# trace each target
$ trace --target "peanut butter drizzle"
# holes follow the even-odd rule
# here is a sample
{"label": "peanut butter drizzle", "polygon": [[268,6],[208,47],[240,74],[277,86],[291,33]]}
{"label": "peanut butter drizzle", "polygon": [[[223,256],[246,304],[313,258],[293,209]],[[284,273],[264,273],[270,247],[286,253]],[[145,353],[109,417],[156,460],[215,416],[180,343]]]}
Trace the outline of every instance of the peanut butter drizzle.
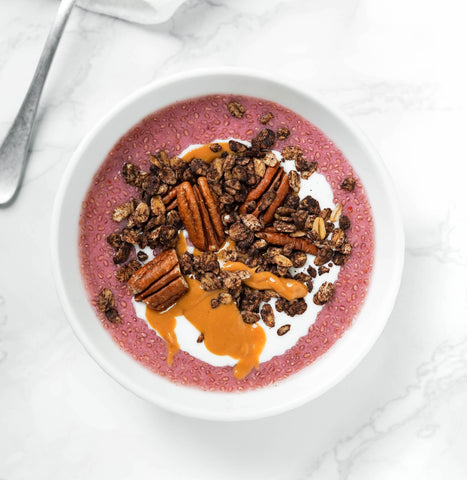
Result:
{"label": "peanut butter drizzle", "polygon": [[[194,279],[187,278],[189,290],[176,304],[164,312],[157,312],[148,307],[146,309],[146,317],[149,323],[167,343],[168,351],[167,361],[171,366],[173,357],[180,348],[175,334],[176,317],[183,316],[198,330],[204,334],[204,342],[207,349],[217,355],[228,355],[239,361],[234,369],[234,376],[239,379],[243,378],[250,372],[253,367],[258,368],[259,358],[267,339],[263,328],[258,325],[249,325],[244,322],[238,309],[234,303],[219,306],[213,310],[211,306],[211,299],[215,298],[220,291],[207,292],[201,289],[200,282]],[[180,232],[177,247],[177,252],[180,256],[187,248],[185,237]]]}
{"label": "peanut butter drizzle", "polygon": [[231,272],[245,270],[251,273],[251,278],[242,281],[248,286],[254,289],[261,290],[271,289],[277,292],[282,297],[289,301],[292,300],[305,297],[308,293],[307,287],[301,282],[291,279],[279,277],[269,272],[255,272],[255,269],[247,267],[246,265],[240,262],[227,262],[222,267],[222,269]]}
{"label": "peanut butter drizzle", "polygon": [[195,158],[201,159],[208,163],[209,163],[216,158],[220,157],[224,151],[231,152],[228,142],[221,142],[218,144],[222,146],[222,150],[218,152],[213,152],[210,148],[210,144],[206,144],[196,148],[185,154],[182,158],[186,161],[190,161]]}
{"label": "peanut butter drizzle", "polygon": [[[167,363],[171,365],[175,354],[180,349],[175,332],[176,317],[183,316],[200,332],[204,334],[204,344],[209,351],[217,355],[227,355],[239,361],[234,368],[234,374],[237,379],[242,379],[254,368],[258,368],[260,355],[266,342],[266,335],[262,327],[256,324],[252,325],[245,323],[235,303],[221,304],[215,310],[211,306],[211,300],[217,296],[220,290],[208,292],[204,291],[197,280],[186,278],[190,290],[165,312],[158,312],[146,307],[146,317],[149,323],[167,343],[168,352]],[[243,282],[247,285],[258,290],[272,289],[288,300],[304,297],[308,292],[304,284],[295,280],[280,278],[268,272],[257,272],[240,262],[225,263],[222,269],[229,271],[247,270],[253,275]],[[224,148],[219,152],[214,152],[209,148],[210,144],[202,145],[183,156],[184,160],[189,161],[194,158],[199,158],[207,162],[219,157],[224,150],[230,152],[228,142],[219,143]],[[184,235],[180,232],[176,249],[179,257],[188,249]],[[227,241],[225,248],[233,248],[235,243]],[[202,252],[195,249],[194,254],[199,256]]]}
{"label": "peanut butter drizzle", "polygon": [[200,282],[194,279],[188,278],[189,291],[170,309],[162,313],[146,308],[146,316],[148,321],[168,344],[168,362],[171,363],[173,355],[179,348],[174,330],[177,317],[182,315],[198,330],[204,334],[204,342],[207,349],[217,355],[228,355],[239,361],[233,370],[236,378],[240,379],[246,376],[253,367],[258,367],[260,355],[264,347],[266,336],[264,330],[258,325],[249,325],[243,322],[241,315],[235,304],[221,305],[215,309],[211,309],[211,300],[217,296],[220,291],[207,292],[201,289]]}

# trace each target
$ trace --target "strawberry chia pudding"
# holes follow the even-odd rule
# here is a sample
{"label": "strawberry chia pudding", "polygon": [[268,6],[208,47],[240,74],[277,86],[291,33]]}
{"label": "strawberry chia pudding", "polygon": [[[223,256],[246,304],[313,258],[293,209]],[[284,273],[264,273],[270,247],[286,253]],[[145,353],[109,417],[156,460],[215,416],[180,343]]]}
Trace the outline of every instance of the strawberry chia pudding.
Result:
{"label": "strawberry chia pudding", "polygon": [[372,272],[374,241],[372,212],[362,184],[343,154],[324,133],[303,117],[276,103],[248,96],[212,95],[177,102],[146,117],[120,139],[99,168],[83,202],[80,219],[79,247],[83,284],[103,326],[123,350],[148,369],[176,383],[213,391],[240,391],[269,385],[297,372],[326,352],[353,322],[365,300]]}

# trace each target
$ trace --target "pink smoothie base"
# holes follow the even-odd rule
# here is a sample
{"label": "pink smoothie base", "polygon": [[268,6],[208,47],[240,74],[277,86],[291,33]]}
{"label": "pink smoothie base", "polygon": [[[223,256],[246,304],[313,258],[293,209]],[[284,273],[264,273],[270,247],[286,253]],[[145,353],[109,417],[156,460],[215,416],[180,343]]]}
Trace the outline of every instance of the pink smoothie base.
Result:
{"label": "pink smoothie base", "polygon": [[[314,125],[281,105],[257,98],[242,96],[212,95],[175,103],[148,116],[123,136],[114,147],[96,173],[83,202],[80,218],[79,248],[81,260],[81,270],[88,297],[104,327],[123,350],[152,371],[178,384],[194,386],[209,391],[239,391],[261,387],[281,380],[309,365],[332,346],[352,323],[362,306],[369,286],[373,261],[374,237],[371,209],[363,187],[348,161],[328,137]],[[319,162],[318,171],[325,175],[333,190],[335,202],[344,204],[343,213],[349,217],[352,224],[346,234],[354,248],[349,260],[339,271],[334,298],[321,310],[306,336],[302,337],[295,346],[281,355],[261,364],[241,381],[234,377],[232,367],[214,367],[182,351],[177,353],[171,366],[167,365],[167,350],[165,342],[141,319],[137,318],[126,285],[116,281],[111,249],[105,238],[120,227],[110,219],[113,208],[133,197],[138,198],[138,191],[121,180],[120,173],[123,163],[133,162],[145,170],[149,169],[147,154],[164,148],[171,155],[177,155],[190,145],[209,143],[215,139],[232,137],[249,141],[263,127],[257,119],[269,110],[275,117],[267,126],[273,130],[286,125],[292,133],[286,141],[277,141],[273,148],[280,151],[285,145],[300,145],[306,158]],[[112,324],[96,309],[95,300],[102,287],[109,287],[114,293],[122,324]],[[242,119],[231,117],[226,106],[233,99],[243,104],[247,111]],[[353,192],[346,192],[338,187],[347,176],[357,177],[357,186]],[[291,324],[301,321],[299,316],[291,319]],[[312,302],[311,294],[306,300]]]}

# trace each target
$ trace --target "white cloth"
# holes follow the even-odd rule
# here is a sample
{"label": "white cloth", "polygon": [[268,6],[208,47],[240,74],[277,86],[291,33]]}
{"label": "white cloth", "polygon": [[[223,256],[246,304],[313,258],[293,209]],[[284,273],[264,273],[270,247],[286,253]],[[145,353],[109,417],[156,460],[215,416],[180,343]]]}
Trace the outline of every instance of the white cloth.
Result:
{"label": "white cloth", "polygon": [[98,13],[108,15],[126,20],[132,22],[144,24],[156,24],[165,22],[170,18],[177,9],[186,0],[78,0],[78,5],[88,10]]}

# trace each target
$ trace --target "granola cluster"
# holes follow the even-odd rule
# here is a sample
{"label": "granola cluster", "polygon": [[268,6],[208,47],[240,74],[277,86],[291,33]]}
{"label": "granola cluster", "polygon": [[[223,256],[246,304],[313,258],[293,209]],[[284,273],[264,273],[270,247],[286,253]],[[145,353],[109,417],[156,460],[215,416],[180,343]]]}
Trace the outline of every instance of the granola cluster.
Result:
{"label": "granola cluster", "polygon": [[[292,278],[305,284],[310,293],[313,289],[313,279],[328,272],[333,265],[345,265],[353,248],[345,236],[351,222],[342,212],[342,206],[322,209],[318,201],[310,195],[300,199],[301,179],[308,179],[316,170],[319,164],[307,160],[300,146],[286,145],[281,150],[281,160],[271,150],[290,136],[290,130],[284,125],[276,130],[261,127],[249,146],[241,142],[231,140],[226,151],[220,144],[211,144],[210,149],[219,156],[209,163],[197,157],[188,162],[163,150],[148,155],[149,167],[146,171],[131,163],[124,163],[121,173],[123,180],[135,188],[136,197],[113,209],[112,219],[123,226],[109,235],[107,241],[113,249],[113,261],[119,267],[115,275],[120,282],[132,282],[148,264],[144,248],[174,252],[180,230],[185,228],[191,241],[203,253],[197,256],[187,252],[178,257],[178,267],[182,275],[197,279],[204,290],[221,292],[211,301],[212,308],[235,301],[245,323],[252,324],[262,319],[269,328],[276,326],[271,301],[275,299],[275,309],[292,317],[303,314],[308,307],[304,298],[287,301],[272,290],[254,290],[243,283],[251,274],[247,271],[230,272],[222,270],[220,261],[241,262],[259,272],[266,271],[283,278]],[[333,297],[335,286],[325,281],[312,297],[315,305],[323,305]],[[232,101],[226,106],[231,115],[240,121],[247,110],[238,102]],[[98,299],[99,308],[110,318],[115,307],[106,294]],[[156,293],[161,290],[159,279],[169,272],[159,272],[150,279]],[[355,188],[355,179],[348,177],[342,181],[341,188],[351,191]],[[275,115],[266,111],[258,120],[263,127],[270,123]],[[177,273],[177,295],[187,288]],[[307,263],[308,255],[314,255],[314,266],[299,272]],[[295,168],[285,173],[281,162],[293,162]],[[276,332],[282,336],[290,330],[291,325],[284,325]],[[227,237],[233,246],[216,253],[223,245]],[[153,301],[164,306],[168,303],[158,294]]]}

